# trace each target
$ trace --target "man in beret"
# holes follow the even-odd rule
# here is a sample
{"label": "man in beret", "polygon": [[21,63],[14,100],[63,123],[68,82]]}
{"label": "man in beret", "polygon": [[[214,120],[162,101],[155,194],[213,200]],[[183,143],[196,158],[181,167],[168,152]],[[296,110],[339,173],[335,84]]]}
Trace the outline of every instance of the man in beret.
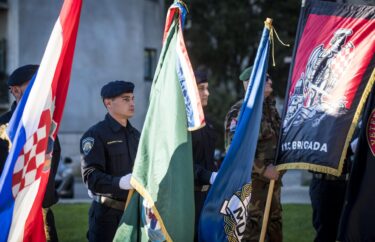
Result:
{"label": "man in beret", "polygon": [[[277,242],[282,241],[282,222],[281,211],[282,211],[280,198],[281,186],[281,177],[273,164],[276,153],[276,148],[279,135],[279,129],[281,120],[275,106],[275,100],[272,95],[272,81],[267,73],[267,78],[264,91],[264,97],[263,110],[261,124],[251,178],[252,190],[252,195],[250,203],[249,215],[247,219],[246,228],[244,236],[244,241],[259,241],[267,196],[269,183],[271,179],[275,180],[275,185],[273,194],[267,231],[266,236],[268,242]],[[236,129],[237,125],[238,116],[243,103],[243,99],[232,106],[225,118],[225,148],[228,150]],[[252,69],[252,67],[248,67],[242,73],[239,78],[243,83],[245,91],[246,92]]]}
{"label": "man in beret", "polygon": [[104,120],[97,123],[86,131],[82,137],[80,143],[80,151],[83,158],[81,164],[83,180],[92,196],[93,200],[89,212],[89,225],[88,238],[90,242],[106,242],[112,241],[125,208],[125,203],[128,194],[128,190],[132,189],[130,182],[131,174],[138,146],[140,134],[130,123],[129,120],[134,114],[135,109],[133,92],[134,88],[134,84],[130,82],[120,81],[112,81],[102,87],[101,91],[101,95],[104,105],[108,111]]}
{"label": "man in beret", "polygon": [[[205,116],[206,125],[202,128],[192,132],[193,161],[195,192],[194,191],[195,199],[195,236],[194,240],[198,241],[197,231],[198,233],[198,224],[202,208],[206,199],[210,185],[213,184],[217,174],[217,168],[214,162],[214,155],[216,139],[216,132],[205,112]],[[202,71],[196,71],[195,76],[199,94],[202,106],[205,111],[208,104],[209,90],[208,78],[206,73]]]}
{"label": "man in beret", "polygon": [[[9,89],[15,100],[11,106],[11,109],[0,117],[0,173],[1,175],[9,150],[9,143],[6,138],[5,131],[8,124],[17,105],[20,101],[30,81],[39,68],[39,65],[25,65],[15,70],[10,76],[7,83],[9,87]],[[58,202],[58,195],[55,186],[55,179],[61,154],[60,144],[57,136],[54,144],[51,163],[50,173],[44,198],[42,203],[45,226],[46,237],[47,241],[58,241],[55,223],[53,213],[50,207]]]}

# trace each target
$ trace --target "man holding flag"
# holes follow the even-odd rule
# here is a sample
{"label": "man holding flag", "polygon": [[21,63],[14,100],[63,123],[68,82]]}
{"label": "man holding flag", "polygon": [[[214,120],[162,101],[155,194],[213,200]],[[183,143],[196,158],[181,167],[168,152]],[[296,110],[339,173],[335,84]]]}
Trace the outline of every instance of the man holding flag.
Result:
{"label": "man holding flag", "polygon": [[251,186],[251,176],[252,166],[256,151],[256,141],[258,140],[262,114],[264,94],[267,66],[269,54],[270,34],[273,30],[271,18],[265,21],[265,26],[254,63],[253,69],[249,78],[249,82],[245,97],[236,126],[236,131],[226,156],[221,166],[215,181],[211,188],[202,211],[199,227],[199,241],[241,241],[244,239],[246,224],[249,217],[249,212],[252,189]]}
{"label": "man holding flag", "polygon": [[[44,222],[45,224],[46,240],[51,242],[58,241],[58,238],[54,218],[53,213],[50,207],[58,202],[58,196],[57,192],[55,188],[55,178],[57,171],[58,165],[60,160],[61,150],[60,144],[57,136],[54,144],[52,157],[51,162],[51,168],[46,190],[42,204],[43,208]],[[0,117],[0,126],[6,127],[8,124],[30,81],[37,71],[39,67],[38,65],[25,65],[15,70],[10,76],[8,80],[8,84],[11,94],[14,96],[15,100],[11,107],[11,110],[7,112]],[[0,152],[5,155],[5,159],[0,159],[0,174],[2,173],[2,169],[5,163],[8,153],[10,144],[5,138],[5,127],[0,131],[4,132],[2,135],[0,132],[0,139],[7,145],[3,146],[0,146]]]}
{"label": "man holding flag", "polygon": [[[64,107],[69,84],[81,8],[82,0],[65,0],[59,17],[56,22],[37,73],[33,76],[25,89],[20,89],[22,95],[12,116],[5,136],[11,145],[0,179],[0,241],[46,241],[46,235],[44,229],[42,206],[50,174],[51,161],[54,145],[57,141],[57,135]],[[12,93],[16,94],[17,88],[13,88]]]}
{"label": "man holding flag", "polygon": [[[272,200],[272,204],[270,214],[270,222],[268,226],[267,234],[270,241],[282,241],[282,218],[281,213],[282,211],[280,199],[281,191],[281,177],[273,164],[275,156],[277,142],[280,124],[280,117],[275,106],[275,98],[271,95],[273,91],[272,86],[272,81],[268,73],[264,91],[264,97],[263,110],[259,135],[254,162],[251,174],[252,182],[252,197],[250,201],[250,206],[246,229],[244,237],[244,241],[259,241],[259,238],[262,226],[262,222],[267,196],[268,187],[271,179],[277,180],[274,190]],[[225,119],[225,139],[226,149],[228,149],[233,138],[237,125],[239,112],[243,103],[243,99],[232,106]],[[243,82],[244,89],[247,90],[252,67],[247,67],[238,78]]]}

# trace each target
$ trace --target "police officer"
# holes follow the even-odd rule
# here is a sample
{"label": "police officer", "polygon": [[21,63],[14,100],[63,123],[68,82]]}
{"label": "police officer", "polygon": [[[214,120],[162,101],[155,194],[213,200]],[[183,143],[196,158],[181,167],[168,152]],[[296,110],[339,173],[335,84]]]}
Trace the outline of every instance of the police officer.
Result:
{"label": "police officer", "polygon": [[[198,242],[198,236],[197,236],[200,214],[209,190],[210,185],[213,184],[217,174],[216,172],[217,168],[214,162],[214,155],[216,139],[216,133],[210,121],[205,113],[206,125],[202,128],[192,132],[193,160],[195,191],[194,193],[195,197],[195,236],[194,240]],[[196,71],[195,74],[199,94],[202,106],[205,110],[208,104],[208,100],[209,94],[207,74],[202,71]]]}
{"label": "police officer", "polygon": [[[6,138],[5,131],[8,124],[17,105],[21,99],[29,83],[29,82],[37,71],[39,67],[38,65],[25,65],[15,70],[10,76],[7,83],[9,87],[10,93],[14,96],[15,100],[12,105],[10,110],[0,117],[0,173],[1,175],[9,150],[9,143]],[[55,178],[61,154],[61,150],[58,138],[56,137],[54,144],[51,162],[50,174],[48,180],[45,195],[42,203],[45,226],[46,237],[47,241],[58,241],[55,223],[53,213],[50,207],[58,202],[58,195],[55,186]]]}
{"label": "police officer", "polygon": [[104,120],[94,125],[82,135],[80,150],[83,157],[81,166],[82,170],[83,181],[87,186],[94,200],[89,211],[89,224],[88,239],[92,242],[96,241],[101,242],[112,241],[124,210],[128,192],[132,188],[130,184],[131,173],[137,150],[140,134],[130,123],[128,119],[134,115],[134,84],[130,82],[120,81],[112,81],[102,87],[101,92],[101,96],[104,104],[108,112]]}
{"label": "police officer", "polygon": [[[282,222],[281,211],[282,211],[280,198],[281,186],[281,177],[276,169],[273,165],[279,133],[280,122],[281,120],[275,106],[275,99],[271,94],[273,90],[272,87],[272,81],[267,74],[267,80],[265,84],[263,110],[261,124],[252,172],[252,195],[250,203],[250,209],[243,241],[259,241],[261,230],[263,217],[267,196],[269,183],[271,179],[276,180],[273,194],[269,221],[266,236],[267,241],[277,242],[282,240]],[[242,99],[232,106],[225,118],[225,142],[226,150],[228,150],[237,126],[238,117],[243,101]],[[239,78],[243,83],[246,92],[252,68],[248,67],[242,73]]]}

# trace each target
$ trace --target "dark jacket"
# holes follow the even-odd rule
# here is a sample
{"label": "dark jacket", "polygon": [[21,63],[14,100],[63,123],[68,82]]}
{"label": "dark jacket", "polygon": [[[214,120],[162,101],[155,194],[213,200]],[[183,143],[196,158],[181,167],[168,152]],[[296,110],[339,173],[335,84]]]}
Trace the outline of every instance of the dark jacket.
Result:
{"label": "dark jacket", "polygon": [[214,161],[214,155],[216,139],[216,134],[214,129],[210,122],[206,118],[206,125],[202,128],[192,132],[193,161],[194,163],[194,175],[195,185],[209,185],[209,183],[212,172],[217,170]]}
{"label": "dark jacket", "polygon": [[104,120],[91,127],[82,137],[80,143],[80,150],[83,157],[81,165],[83,180],[89,190],[95,194],[109,197],[121,201],[126,199],[128,192],[119,188],[119,184],[120,178],[125,175],[131,173],[136,155],[140,136],[140,133],[128,122],[126,127],[121,126],[117,121],[107,114]]}

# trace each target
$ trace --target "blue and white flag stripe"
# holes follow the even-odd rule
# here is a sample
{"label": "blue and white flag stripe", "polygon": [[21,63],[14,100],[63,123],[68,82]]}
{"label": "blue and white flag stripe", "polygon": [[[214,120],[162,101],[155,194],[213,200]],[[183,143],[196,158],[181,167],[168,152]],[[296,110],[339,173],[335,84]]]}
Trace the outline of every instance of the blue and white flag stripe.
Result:
{"label": "blue and white flag stripe", "polygon": [[9,232],[8,239],[17,241],[23,238],[24,227],[29,214],[31,210],[40,185],[40,179],[24,189],[14,200],[12,196],[12,176],[15,165],[20,153],[26,142],[37,130],[41,115],[44,109],[51,104],[51,84],[53,80],[56,67],[59,59],[62,46],[62,29],[59,19],[55,25],[42,60],[41,64],[37,73],[30,82],[13,115],[9,123],[8,130],[8,135],[12,144],[0,181],[0,194],[2,199],[6,197],[10,207],[14,208],[8,211],[13,219],[7,219],[7,223],[12,222]]}
{"label": "blue and white flag stripe", "polygon": [[251,173],[257,145],[263,106],[264,90],[268,60],[269,52],[269,29],[265,26],[249,81],[249,84],[239,116],[237,127],[231,144],[214,183],[211,187],[201,214],[199,225],[199,241],[205,242],[218,241],[241,241],[245,230],[251,193]]}

